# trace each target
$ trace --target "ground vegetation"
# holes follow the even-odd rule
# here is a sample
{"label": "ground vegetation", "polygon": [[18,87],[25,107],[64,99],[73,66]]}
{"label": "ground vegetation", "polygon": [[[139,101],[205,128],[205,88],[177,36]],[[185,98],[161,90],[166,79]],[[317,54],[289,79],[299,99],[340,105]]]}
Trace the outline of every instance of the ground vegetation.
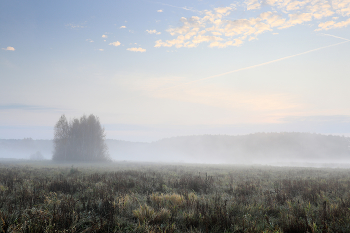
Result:
{"label": "ground vegetation", "polygon": [[82,167],[49,165],[49,161],[44,161],[45,166],[39,166],[39,161],[29,164],[0,164],[0,232],[237,232],[296,232],[350,232],[350,169],[295,168],[260,166],[187,165],[118,163],[93,167],[86,165]]}

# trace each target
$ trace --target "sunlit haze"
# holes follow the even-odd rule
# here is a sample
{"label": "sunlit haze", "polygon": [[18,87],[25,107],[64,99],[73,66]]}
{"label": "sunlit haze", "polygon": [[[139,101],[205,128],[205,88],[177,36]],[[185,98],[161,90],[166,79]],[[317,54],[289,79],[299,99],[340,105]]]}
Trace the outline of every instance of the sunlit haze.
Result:
{"label": "sunlit haze", "polygon": [[235,135],[259,132],[304,132],[350,136],[350,0],[312,1],[281,0],[215,1],[198,0],[186,1],[143,1],[139,0],[119,1],[38,1],[13,1],[3,0],[0,4],[0,139],[10,139],[30,137],[34,139],[53,139],[53,127],[61,115],[65,114],[68,119],[91,113],[97,115],[106,131],[107,138],[130,141],[151,142],[167,137],[208,134],[220,134]]}

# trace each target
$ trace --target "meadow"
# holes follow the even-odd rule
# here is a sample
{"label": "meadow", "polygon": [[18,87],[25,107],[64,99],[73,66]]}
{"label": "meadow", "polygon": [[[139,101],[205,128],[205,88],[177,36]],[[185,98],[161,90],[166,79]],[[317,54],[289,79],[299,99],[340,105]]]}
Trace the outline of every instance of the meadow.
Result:
{"label": "meadow", "polygon": [[295,232],[350,232],[350,169],[312,168],[304,168],[260,166],[208,165],[139,163],[117,162],[106,164],[65,165],[48,162],[20,162],[1,162],[0,167],[0,232],[163,232]]}

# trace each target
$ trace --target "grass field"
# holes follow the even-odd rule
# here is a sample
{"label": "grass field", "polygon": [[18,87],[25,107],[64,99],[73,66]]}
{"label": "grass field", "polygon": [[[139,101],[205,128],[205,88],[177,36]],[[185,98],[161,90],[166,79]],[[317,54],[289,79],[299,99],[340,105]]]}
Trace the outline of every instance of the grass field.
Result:
{"label": "grass field", "polygon": [[0,232],[350,232],[350,169],[272,167],[268,166],[239,166],[209,165],[130,163],[125,162],[93,165],[59,165],[48,162],[38,163],[0,163]]}

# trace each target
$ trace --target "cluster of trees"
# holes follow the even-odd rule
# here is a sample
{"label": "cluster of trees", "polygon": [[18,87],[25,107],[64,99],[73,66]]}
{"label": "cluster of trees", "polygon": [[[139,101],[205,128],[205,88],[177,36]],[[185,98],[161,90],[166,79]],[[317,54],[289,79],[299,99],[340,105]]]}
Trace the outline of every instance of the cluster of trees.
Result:
{"label": "cluster of trees", "polygon": [[86,114],[79,119],[75,118],[68,122],[64,114],[62,115],[54,128],[54,147],[53,160],[58,161],[74,161],[79,162],[83,161],[87,162],[96,161],[104,161],[109,160],[108,149],[105,140],[105,135],[104,130],[101,126],[99,118],[91,114],[87,118]]}

